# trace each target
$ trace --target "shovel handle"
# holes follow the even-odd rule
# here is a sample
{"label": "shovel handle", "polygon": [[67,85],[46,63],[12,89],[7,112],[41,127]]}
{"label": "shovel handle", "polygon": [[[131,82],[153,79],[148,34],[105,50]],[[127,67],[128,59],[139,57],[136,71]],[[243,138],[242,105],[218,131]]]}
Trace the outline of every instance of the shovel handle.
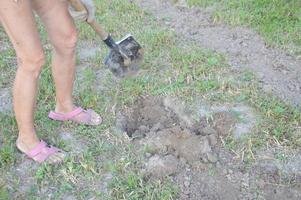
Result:
{"label": "shovel handle", "polygon": [[[96,20],[92,20],[94,21],[88,23],[87,21],[87,23],[94,29],[97,34],[98,35],[99,35],[102,40],[106,40],[109,36],[109,35],[100,24],[98,24]],[[70,4],[73,6],[76,11],[82,11],[86,10],[85,6],[78,0],[69,0]]]}

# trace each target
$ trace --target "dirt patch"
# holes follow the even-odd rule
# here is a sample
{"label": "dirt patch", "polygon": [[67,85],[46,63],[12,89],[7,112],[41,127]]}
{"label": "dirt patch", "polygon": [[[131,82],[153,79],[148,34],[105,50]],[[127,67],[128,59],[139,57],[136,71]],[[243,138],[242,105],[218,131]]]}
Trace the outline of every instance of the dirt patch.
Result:
{"label": "dirt patch", "polygon": [[250,69],[256,72],[262,84],[263,89],[267,92],[272,93],[284,100],[296,105],[300,106],[301,91],[301,61],[295,57],[288,54],[281,50],[268,47],[261,37],[255,31],[240,27],[230,27],[221,23],[217,23],[212,20],[210,9],[190,8],[186,6],[185,1],[179,1],[178,5],[169,0],[136,0],[137,4],[149,11],[160,21],[166,26],[174,30],[183,40],[196,42],[201,46],[207,48],[212,49],[225,55],[230,65],[237,69],[242,67]]}
{"label": "dirt patch", "polygon": [[88,60],[95,58],[98,54],[99,56],[101,51],[100,47],[95,45],[95,43],[89,42],[81,42],[78,46],[78,55],[80,60],[85,61],[90,61]]}
{"label": "dirt patch", "polygon": [[11,94],[9,89],[0,89],[0,112],[12,112],[12,99]]}
{"label": "dirt patch", "polygon": [[[243,134],[247,128],[254,128],[256,116],[247,106],[241,105],[229,105],[218,107],[214,107],[210,110],[203,106],[203,115],[199,116],[200,120],[193,120],[193,113],[187,112],[184,105],[171,98],[165,98],[146,96],[137,100],[132,107],[129,107],[119,114],[117,122],[118,126],[130,136],[136,149],[145,153],[145,161],[141,167],[141,171],[145,176],[146,179],[153,179],[162,178],[168,176],[179,186],[180,191],[178,199],[253,199],[282,197],[286,199],[299,199],[301,192],[296,185],[301,181],[297,179],[291,180],[298,175],[298,162],[291,163],[280,160],[279,161],[276,156],[272,157],[278,162],[270,162],[266,165],[264,159],[260,159],[252,165],[246,165],[243,160],[230,150],[225,148],[221,139],[227,137],[231,134],[237,134],[241,129]],[[241,119],[254,120],[251,122],[247,122]],[[273,183],[274,191],[270,190]],[[285,174],[285,181],[280,178],[284,178],[283,174]],[[261,153],[255,156],[260,157]]]}
{"label": "dirt patch", "polygon": [[[38,166],[38,164],[29,159],[25,156],[20,154],[17,159],[18,161],[14,167],[8,170],[6,175],[7,181],[8,189],[10,196],[14,199],[23,199],[27,197],[23,196],[30,191],[36,186],[37,182],[35,176]],[[10,187],[13,186],[15,187]]]}
{"label": "dirt patch", "polygon": [[88,148],[87,142],[82,139],[78,137],[73,133],[68,131],[63,131],[59,133],[59,136],[60,138],[64,143],[66,145],[65,150],[69,152],[70,153],[78,154],[86,151]]}
{"label": "dirt patch", "polygon": [[13,47],[12,46],[8,41],[7,41],[5,32],[3,31],[2,30],[2,26],[0,26],[0,31],[1,29],[0,34],[0,52],[5,51]]}
{"label": "dirt patch", "polygon": [[201,105],[198,109],[198,114],[201,118],[202,124],[204,124],[208,121],[216,128],[218,132],[222,132],[220,126],[224,129],[223,134],[227,133],[232,132],[235,139],[239,140],[251,134],[253,128],[258,120],[260,120],[259,116],[257,116],[255,111],[250,107],[243,104],[237,104],[233,105],[229,105],[221,106],[213,106]]}

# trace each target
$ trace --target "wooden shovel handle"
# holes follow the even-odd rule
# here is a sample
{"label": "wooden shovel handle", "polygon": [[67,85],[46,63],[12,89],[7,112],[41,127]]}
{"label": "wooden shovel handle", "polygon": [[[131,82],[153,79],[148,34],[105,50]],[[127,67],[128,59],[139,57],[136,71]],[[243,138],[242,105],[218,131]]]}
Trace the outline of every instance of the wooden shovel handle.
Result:
{"label": "wooden shovel handle", "polygon": [[[106,40],[108,38],[109,34],[105,31],[101,25],[96,22],[96,20],[91,21],[93,22],[88,23],[95,31],[100,37],[102,40]],[[70,4],[74,7],[76,11],[82,11],[86,10],[85,6],[78,0],[69,0]]]}

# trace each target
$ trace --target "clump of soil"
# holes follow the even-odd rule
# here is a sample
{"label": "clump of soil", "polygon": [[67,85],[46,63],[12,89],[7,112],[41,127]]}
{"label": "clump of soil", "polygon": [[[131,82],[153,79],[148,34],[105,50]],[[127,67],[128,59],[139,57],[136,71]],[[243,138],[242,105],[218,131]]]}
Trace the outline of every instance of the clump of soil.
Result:
{"label": "clump of soil", "polygon": [[[177,184],[180,190],[178,199],[224,199],[272,199],[275,197],[282,199],[300,199],[300,192],[298,188],[283,184],[280,174],[283,170],[276,166],[274,162],[269,162],[268,166],[262,159],[252,165],[247,165],[233,152],[225,148],[221,139],[230,136],[243,135],[255,125],[255,114],[250,111],[252,110],[243,105],[223,106],[210,109],[203,109],[203,111],[208,113],[201,115],[199,120],[193,120],[193,115],[186,110],[184,105],[173,99],[147,96],[139,98],[132,107],[127,108],[123,112],[118,114],[117,126],[128,134],[137,150],[145,152],[145,161],[141,167],[141,171],[145,176],[146,180],[162,178],[168,176]],[[286,177],[294,177],[296,169],[293,173],[286,172]],[[243,116],[247,121],[243,123],[238,116]],[[268,173],[264,176],[261,175],[263,171]],[[271,183],[274,187],[274,193],[271,189]],[[268,168],[277,169],[277,170],[268,170]],[[209,112],[211,116],[206,116]]]}
{"label": "clump of soil", "polygon": [[[222,128],[227,129],[234,123],[227,122],[218,126],[218,131],[210,127],[210,124],[202,126],[198,125],[200,123],[193,123],[185,113],[179,115],[175,112],[179,112],[178,107],[171,108],[169,103],[167,104],[170,100],[153,97],[148,97],[144,99],[138,100],[133,108],[126,111],[123,118],[123,122],[118,122],[121,124],[121,128],[131,137],[136,140],[133,142],[139,146],[147,146],[149,153],[156,154],[171,154],[179,158],[185,159],[188,163],[193,164],[200,161],[205,162],[210,162],[215,163],[218,159],[214,152],[214,148],[218,142],[218,134],[225,134]],[[185,121],[181,119],[188,119]],[[224,115],[221,112],[220,115]]]}

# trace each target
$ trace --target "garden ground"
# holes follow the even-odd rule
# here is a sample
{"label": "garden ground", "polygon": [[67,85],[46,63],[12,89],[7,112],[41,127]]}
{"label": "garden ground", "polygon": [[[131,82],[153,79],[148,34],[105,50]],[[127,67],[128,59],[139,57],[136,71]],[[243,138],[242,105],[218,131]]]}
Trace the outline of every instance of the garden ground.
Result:
{"label": "garden ground", "polygon": [[0,121],[0,199],[188,199],[300,199],[301,144],[300,135],[300,75],[300,12],[297,1],[277,1],[273,5],[270,0],[261,4],[243,0],[239,3],[208,0],[168,1],[153,0],[147,1],[96,0],[98,18],[118,39],[130,31],[145,47],[145,60],[137,77],[117,79],[103,66],[102,61],[107,50],[85,24],[78,24],[80,36],[77,77],[74,95],[77,103],[87,107],[92,107],[102,114],[105,122],[99,127],[94,128],[67,123],[63,124],[48,120],[47,113],[54,105],[54,87],[52,83],[50,62],[51,50],[44,28],[39,26],[48,60],[41,74],[36,119],[38,134],[48,142],[57,145],[70,154],[63,165],[54,166],[46,164],[39,165],[27,159],[16,150],[17,127],[11,108],[10,90],[16,62],[14,52],[3,30],[0,31]]}

